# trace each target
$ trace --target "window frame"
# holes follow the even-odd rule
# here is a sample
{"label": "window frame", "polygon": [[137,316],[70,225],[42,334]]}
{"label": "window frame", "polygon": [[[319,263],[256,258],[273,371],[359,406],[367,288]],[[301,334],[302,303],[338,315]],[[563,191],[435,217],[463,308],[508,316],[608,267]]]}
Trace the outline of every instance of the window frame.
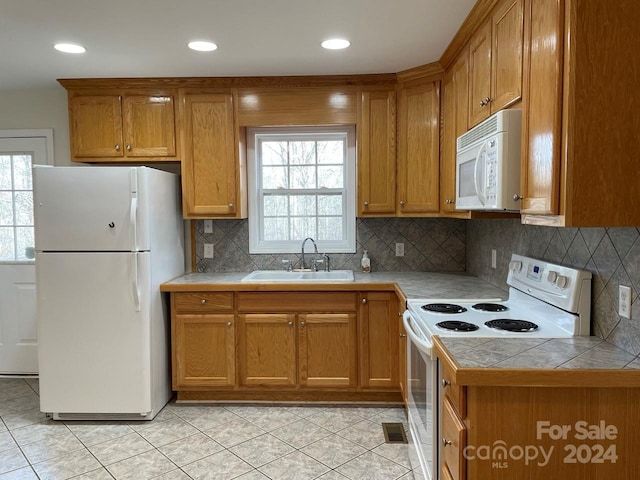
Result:
{"label": "window frame", "polygon": [[[356,150],[355,127],[350,124],[340,126],[294,127],[271,127],[251,128],[247,129],[247,166],[249,226],[249,254],[300,253],[302,240],[275,241],[263,239],[264,227],[263,200],[264,194],[260,182],[261,167],[257,149],[260,142],[265,139],[273,140],[287,137],[288,141],[296,137],[302,138],[312,136],[318,141],[324,135],[346,134],[346,153],[344,169],[344,180],[343,189],[328,189],[327,193],[341,190],[343,201],[343,240],[333,241],[315,239],[319,251],[326,253],[356,253]],[[320,189],[310,189],[311,194],[317,194]],[[297,189],[284,189],[282,193],[288,193]]]}

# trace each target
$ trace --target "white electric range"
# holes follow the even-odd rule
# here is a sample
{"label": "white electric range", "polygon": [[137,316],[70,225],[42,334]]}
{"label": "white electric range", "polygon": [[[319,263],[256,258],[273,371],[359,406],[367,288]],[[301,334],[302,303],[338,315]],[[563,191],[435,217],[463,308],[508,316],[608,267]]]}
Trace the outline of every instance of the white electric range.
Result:
{"label": "white electric range", "polygon": [[508,300],[492,299],[413,299],[408,301],[403,320],[407,336],[407,369],[408,417],[411,436],[410,457],[415,477],[436,480],[439,475],[438,460],[439,450],[438,433],[439,375],[436,358],[432,353],[432,336],[516,338],[559,338],[590,335],[592,273],[513,254],[506,283],[510,286]]}

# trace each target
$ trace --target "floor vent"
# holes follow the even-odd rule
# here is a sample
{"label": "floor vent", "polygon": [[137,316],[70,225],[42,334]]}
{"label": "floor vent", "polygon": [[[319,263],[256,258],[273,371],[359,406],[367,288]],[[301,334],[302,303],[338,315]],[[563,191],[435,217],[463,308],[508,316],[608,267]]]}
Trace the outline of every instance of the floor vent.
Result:
{"label": "floor vent", "polygon": [[383,430],[385,439],[385,443],[392,444],[404,444],[408,443],[405,431],[402,423],[382,423]]}

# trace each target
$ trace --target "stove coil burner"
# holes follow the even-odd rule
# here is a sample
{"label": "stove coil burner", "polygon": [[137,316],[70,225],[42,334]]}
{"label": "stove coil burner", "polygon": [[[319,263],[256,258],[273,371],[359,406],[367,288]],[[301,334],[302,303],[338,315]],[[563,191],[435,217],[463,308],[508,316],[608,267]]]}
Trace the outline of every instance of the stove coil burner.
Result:
{"label": "stove coil burner", "polygon": [[492,303],[479,303],[472,306],[473,309],[476,310],[490,312],[503,312],[508,310],[508,307],[504,305]]}
{"label": "stove coil burner", "polygon": [[444,321],[436,324],[437,327],[447,330],[455,331],[460,332],[470,332],[478,330],[479,328],[478,326],[467,322],[459,321]]}
{"label": "stove coil burner", "polygon": [[434,303],[428,304],[422,306],[421,308],[426,311],[438,313],[450,314],[454,314],[466,312],[467,309],[459,305],[444,303]]}
{"label": "stove coil burner", "polygon": [[496,319],[485,322],[485,325],[490,328],[512,332],[529,332],[534,331],[538,329],[538,325],[529,321],[509,319]]}

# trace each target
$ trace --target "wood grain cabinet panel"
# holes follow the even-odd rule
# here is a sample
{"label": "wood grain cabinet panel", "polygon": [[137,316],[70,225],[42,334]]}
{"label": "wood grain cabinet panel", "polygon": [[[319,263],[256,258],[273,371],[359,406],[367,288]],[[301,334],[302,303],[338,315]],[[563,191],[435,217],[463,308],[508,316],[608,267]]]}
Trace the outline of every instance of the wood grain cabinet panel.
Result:
{"label": "wood grain cabinet panel", "polygon": [[398,341],[399,333],[397,318],[397,297],[395,292],[366,292],[360,294],[360,353],[361,369],[360,385],[364,388],[398,388],[399,384],[398,351],[399,345]]}
{"label": "wood grain cabinet panel", "polygon": [[396,208],[395,198],[396,186],[396,96],[395,87],[391,86],[383,89],[364,89],[361,93],[359,100],[357,132],[358,138],[358,216],[394,215]]}
{"label": "wood grain cabinet panel", "polygon": [[70,132],[73,158],[81,158],[85,161],[90,158],[119,158],[124,156],[121,97],[117,95],[98,95],[96,96],[71,96],[69,101]]}
{"label": "wood grain cabinet panel", "polygon": [[406,299],[398,297],[398,302],[399,345],[399,353],[398,357],[399,367],[398,371],[399,373],[399,385],[405,408],[407,407],[407,354],[407,337],[402,318],[405,309]]}
{"label": "wood grain cabinet panel", "polygon": [[417,216],[421,214],[433,214],[439,212],[439,154],[440,118],[439,114],[440,104],[440,81],[400,88],[398,109],[397,210],[398,215]]}
{"label": "wood grain cabinet panel", "polygon": [[356,315],[344,313],[324,314],[298,314],[299,328],[299,357],[300,385],[306,387],[335,387],[346,388],[355,387],[357,383],[357,334]]}
{"label": "wood grain cabinet panel", "polygon": [[125,143],[124,147],[126,155],[132,157],[174,157],[176,153],[175,122],[174,113],[174,100],[172,96],[125,96],[123,100]]}
{"label": "wood grain cabinet panel", "polygon": [[469,49],[469,66],[470,70],[469,77],[469,126],[474,126],[479,123],[490,115],[490,107],[486,102],[491,96],[491,21],[487,21],[474,35],[470,42]]}
{"label": "wood grain cabinet panel", "polygon": [[173,326],[173,389],[207,387],[229,387],[235,385],[235,343],[234,314],[217,314],[215,315],[176,315]]}
{"label": "wood grain cabinet panel", "polygon": [[442,439],[436,439],[441,441],[441,460],[443,463],[443,470],[446,466],[453,480],[466,480],[466,460],[463,452],[466,445],[466,428],[449,399],[445,398],[442,403],[443,410],[441,422],[442,428]]}
{"label": "wood grain cabinet panel", "polygon": [[281,386],[290,387],[296,385],[296,338],[295,315],[291,314],[241,314],[239,318],[238,353],[238,363],[240,375],[240,384],[246,386]]}

